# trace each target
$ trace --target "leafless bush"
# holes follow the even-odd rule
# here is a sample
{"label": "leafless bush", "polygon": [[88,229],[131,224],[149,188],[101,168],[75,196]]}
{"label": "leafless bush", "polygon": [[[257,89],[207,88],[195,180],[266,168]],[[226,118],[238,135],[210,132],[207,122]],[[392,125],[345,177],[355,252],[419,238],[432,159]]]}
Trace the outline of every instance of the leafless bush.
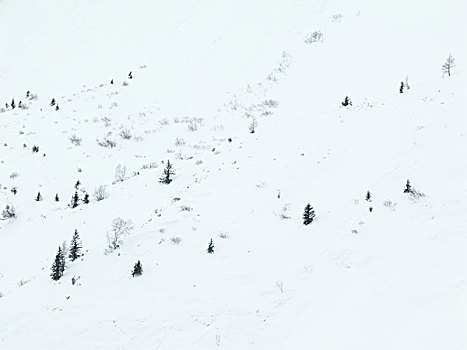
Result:
{"label": "leafless bush", "polygon": [[175,142],[175,146],[180,147],[186,145],[186,141],[182,138],[176,138]]}
{"label": "leafless bush", "polygon": [[110,251],[114,251],[116,249],[120,247],[122,237],[126,234],[130,233],[134,226],[131,220],[124,220],[123,218],[120,217],[113,219],[112,224],[111,231],[107,233],[108,247]]}
{"label": "leafless bush", "polygon": [[183,205],[180,207],[181,211],[192,211],[193,209],[192,207],[185,205]]}
{"label": "leafless bush", "polygon": [[125,139],[126,140],[130,140],[132,137],[131,131],[128,129],[123,129],[119,134],[121,138]]}
{"label": "leafless bush", "polygon": [[105,127],[109,127],[111,124],[111,119],[109,117],[105,117],[101,119],[104,123],[105,125]]}
{"label": "leafless bush", "polygon": [[31,281],[29,280],[22,279],[18,281],[18,286],[20,286],[20,287],[28,283],[29,282]]}
{"label": "leafless bush", "polygon": [[109,197],[109,195],[107,191],[107,186],[103,185],[99,185],[99,186],[95,188],[94,193],[94,199],[95,197],[96,201],[100,201],[105,199]]}
{"label": "leafless bush", "polygon": [[181,241],[181,238],[179,237],[174,237],[170,238],[171,243],[175,245],[179,245]]}
{"label": "leafless bush", "polygon": [[121,182],[123,182],[127,177],[127,167],[120,164],[118,165],[117,166],[115,172],[115,178],[114,183]]}
{"label": "leafless bush", "polygon": [[384,201],[383,205],[387,208],[391,210],[395,210],[396,203],[393,202],[389,200],[385,200],[387,201]]}
{"label": "leafless bush", "polygon": [[279,217],[283,220],[287,220],[291,218],[290,213],[289,215],[290,206],[289,202],[282,207],[280,214],[279,212]]}
{"label": "leafless bush", "polygon": [[220,232],[218,235],[220,238],[225,239],[229,238],[228,234],[224,232]]}
{"label": "leafless bush", "polygon": [[169,124],[169,120],[166,118],[162,118],[164,119],[159,120],[159,124],[163,126],[165,126]]}
{"label": "leafless bush", "polygon": [[192,132],[197,131],[198,127],[197,123],[193,120],[190,120],[189,124],[188,122],[188,130]]}
{"label": "leafless bush", "polygon": [[320,42],[322,41],[323,33],[320,31],[315,31],[315,32],[308,34],[307,38],[305,39],[305,43],[310,44],[314,43],[315,42]]}
{"label": "leafless bush", "polygon": [[203,162],[200,158],[199,160],[196,160],[195,165],[199,165],[203,164]]}
{"label": "leafless bush", "polygon": [[76,134],[72,134],[74,135],[71,135],[69,139],[72,144],[76,146],[80,146],[81,144],[82,138],[79,138]]}
{"label": "leafless bush", "polygon": [[250,134],[251,133],[255,133],[255,130],[258,125],[258,124],[255,118],[254,118],[249,125]]}
{"label": "leafless bush", "polygon": [[413,201],[415,201],[423,197],[425,197],[425,194],[416,189],[412,188],[409,193],[410,199]]}
{"label": "leafless bush", "polygon": [[152,162],[150,163],[144,164],[140,167],[143,169],[150,169],[157,168],[159,166],[156,162]]}
{"label": "leafless bush", "polygon": [[15,171],[10,174],[10,179],[14,179],[18,177],[19,175],[19,173]]}
{"label": "leafless bush", "polygon": [[112,140],[106,137],[102,139],[101,140],[97,139],[97,142],[99,146],[107,148],[112,148],[116,147],[117,144],[115,140]]}
{"label": "leafless bush", "polygon": [[284,286],[282,281],[277,281],[276,284],[276,286],[281,293],[285,292],[284,291]]}
{"label": "leafless bush", "polygon": [[343,17],[344,16],[340,13],[332,15],[332,18],[333,22],[340,22]]}

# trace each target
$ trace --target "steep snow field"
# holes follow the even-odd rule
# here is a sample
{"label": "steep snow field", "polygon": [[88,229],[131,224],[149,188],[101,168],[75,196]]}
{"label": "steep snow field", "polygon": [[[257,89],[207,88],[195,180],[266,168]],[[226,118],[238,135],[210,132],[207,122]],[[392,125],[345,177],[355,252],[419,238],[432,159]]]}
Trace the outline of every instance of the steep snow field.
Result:
{"label": "steep snow field", "polygon": [[[13,204],[17,217],[0,221],[0,350],[42,349],[181,349],[462,350],[467,349],[467,148],[466,4],[458,0],[436,1],[302,0],[274,1],[183,0],[168,2],[138,0],[0,0],[0,208]],[[76,228],[83,242],[83,257],[67,265],[62,279],[51,281],[50,270],[59,245],[70,241]],[[135,227],[121,238],[120,247],[110,253],[107,240],[114,218],[130,219]],[[90,194],[90,204],[68,207],[79,179],[78,195]],[[308,202],[316,209],[316,218],[308,227],[302,224],[302,211]],[[169,185],[158,182],[169,159],[176,174]],[[457,61],[450,77],[442,75],[441,66],[451,52]],[[109,197],[97,202],[93,189],[105,185]],[[138,259],[143,265],[143,275],[134,279],[130,272]],[[421,195],[403,193],[407,179]],[[123,181],[115,181],[117,166],[127,169]],[[399,94],[399,85],[408,75],[410,88]],[[311,33],[322,32],[322,39],[309,43]],[[10,108],[12,98],[26,108]],[[215,254],[205,253],[212,238]],[[348,94],[353,106],[340,105]],[[248,131],[253,122],[257,125],[253,134]],[[49,106],[53,97],[60,107]],[[34,201],[39,190],[43,200]],[[364,200],[368,190],[372,201]]]}

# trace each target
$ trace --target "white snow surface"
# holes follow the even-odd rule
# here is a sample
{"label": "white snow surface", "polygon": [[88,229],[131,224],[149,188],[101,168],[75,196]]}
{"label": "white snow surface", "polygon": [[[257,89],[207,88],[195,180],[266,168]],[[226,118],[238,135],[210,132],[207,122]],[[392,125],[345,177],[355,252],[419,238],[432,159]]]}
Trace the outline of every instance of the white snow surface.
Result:
{"label": "white snow surface", "polygon": [[[16,218],[0,221],[0,349],[113,349],[175,349],[467,350],[467,31],[465,2],[458,0],[315,0],[181,0],[177,1],[121,0],[0,0],[0,212],[7,204],[16,207]],[[84,256],[68,264],[63,277],[55,283],[49,273],[59,245],[70,240],[76,228],[82,240]],[[109,253],[106,235],[115,217],[133,220],[134,229],[123,237],[119,249]],[[89,193],[92,201],[72,209],[68,206],[79,179],[79,196]],[[158,182],[168,159],[177,173],[169,185]],[[302,211],[308,202],[316,209],[316,218],[308,227],[302,224]],[[451,52],[456,60],[451,76],[442,76],[441,66]],[[99,202],[93,196],[95,187],[106,184],[109,197]],[[415,197],[403,192],[407,178],[425,196]],[[118,165],[127,167],[126,180],[115,183],[115,170]],[[322,41],[311,43],[305,41],[314,31],[322,31]],[[130,272],[139,259],[144,273],[135,279]],[[4,109],[13,98],[28,108]],[[399,85],[408,75],[410,88],[400,95]],[[116,142],[113,148],[97,145],[104,139]],[[211,238],[215,246],[214,255],[205,252]],[[253,119],[258,123],[255,134],[248,131]],[[79,146],[69,141],[72,135],[82,139]],[[353,106],[340,106],[347,94]],[[133,137],[125,139],[119,135],[124,129]],[[364,199],[368,190],[372,193],[371,203]],[[25,99],[26,90],[38,99]],[[54,97],[60,110],[49,105]],[[43,201],[33,200],[40,190]]]}

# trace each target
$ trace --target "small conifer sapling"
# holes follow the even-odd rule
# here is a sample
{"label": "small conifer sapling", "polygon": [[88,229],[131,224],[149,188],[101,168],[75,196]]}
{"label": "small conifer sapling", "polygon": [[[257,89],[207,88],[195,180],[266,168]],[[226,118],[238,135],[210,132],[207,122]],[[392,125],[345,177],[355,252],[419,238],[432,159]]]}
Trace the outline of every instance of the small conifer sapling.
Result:
{"label": "small conifer sapling", "polygon": [[172,178],[171,177],[176,174],[175,173],[173,170],[173,166],[168,159],[167,164],[167,165],[163,172],[163,175],[159,180],[160,183],[169,184],[172,182]]}
{"label": "small conifer sapling", "polygon": [[52,270],[50,277],[51,275],[52,280],[56,281],[60,279],[63,275],[65,268],[65,258],[63,252],[62,247],[59,247],[53,264],[52,263],[51,272]]}
{"label": "small conifer sapling", "polygon": [[72,240],[70,244],[69,254],[69,258],[73,261],[74,261],[83,255],[81,254],[82,244],[77,230],[75,228],[75,231]]}
{"label": "small conifer sapling", "polygon": [[211,238],[210,242],[206,251],[208,252],[206,253],[213,254],[214,252],[214,244],[212,238]]}
{"label": "small conifer sapling", "polygon": [[312,206],[311,206],[309,202],[304,209],[303,218],[303,223],[304,225],[308,225],[313,222],[315,216],[315,212]]}
{"label": "small conifer sapling", "polygon": [[141,276],[143,271],[142,265],[140,261],[138,259],[138,261],[134,266],[132,273],[133,278],[134,277]]}

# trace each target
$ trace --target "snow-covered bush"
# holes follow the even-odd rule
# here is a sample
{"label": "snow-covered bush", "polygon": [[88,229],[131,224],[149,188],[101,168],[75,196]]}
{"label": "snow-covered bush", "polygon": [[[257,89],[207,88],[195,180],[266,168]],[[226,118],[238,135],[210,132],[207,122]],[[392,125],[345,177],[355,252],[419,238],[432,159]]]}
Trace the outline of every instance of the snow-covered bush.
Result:
{"label": "snow-covered bush", "polygon": [[16,217],[16,212],[14,207],[12,206],[14,205],[6,205],[6,206],[2,213],[2,219],[4,220]]}

